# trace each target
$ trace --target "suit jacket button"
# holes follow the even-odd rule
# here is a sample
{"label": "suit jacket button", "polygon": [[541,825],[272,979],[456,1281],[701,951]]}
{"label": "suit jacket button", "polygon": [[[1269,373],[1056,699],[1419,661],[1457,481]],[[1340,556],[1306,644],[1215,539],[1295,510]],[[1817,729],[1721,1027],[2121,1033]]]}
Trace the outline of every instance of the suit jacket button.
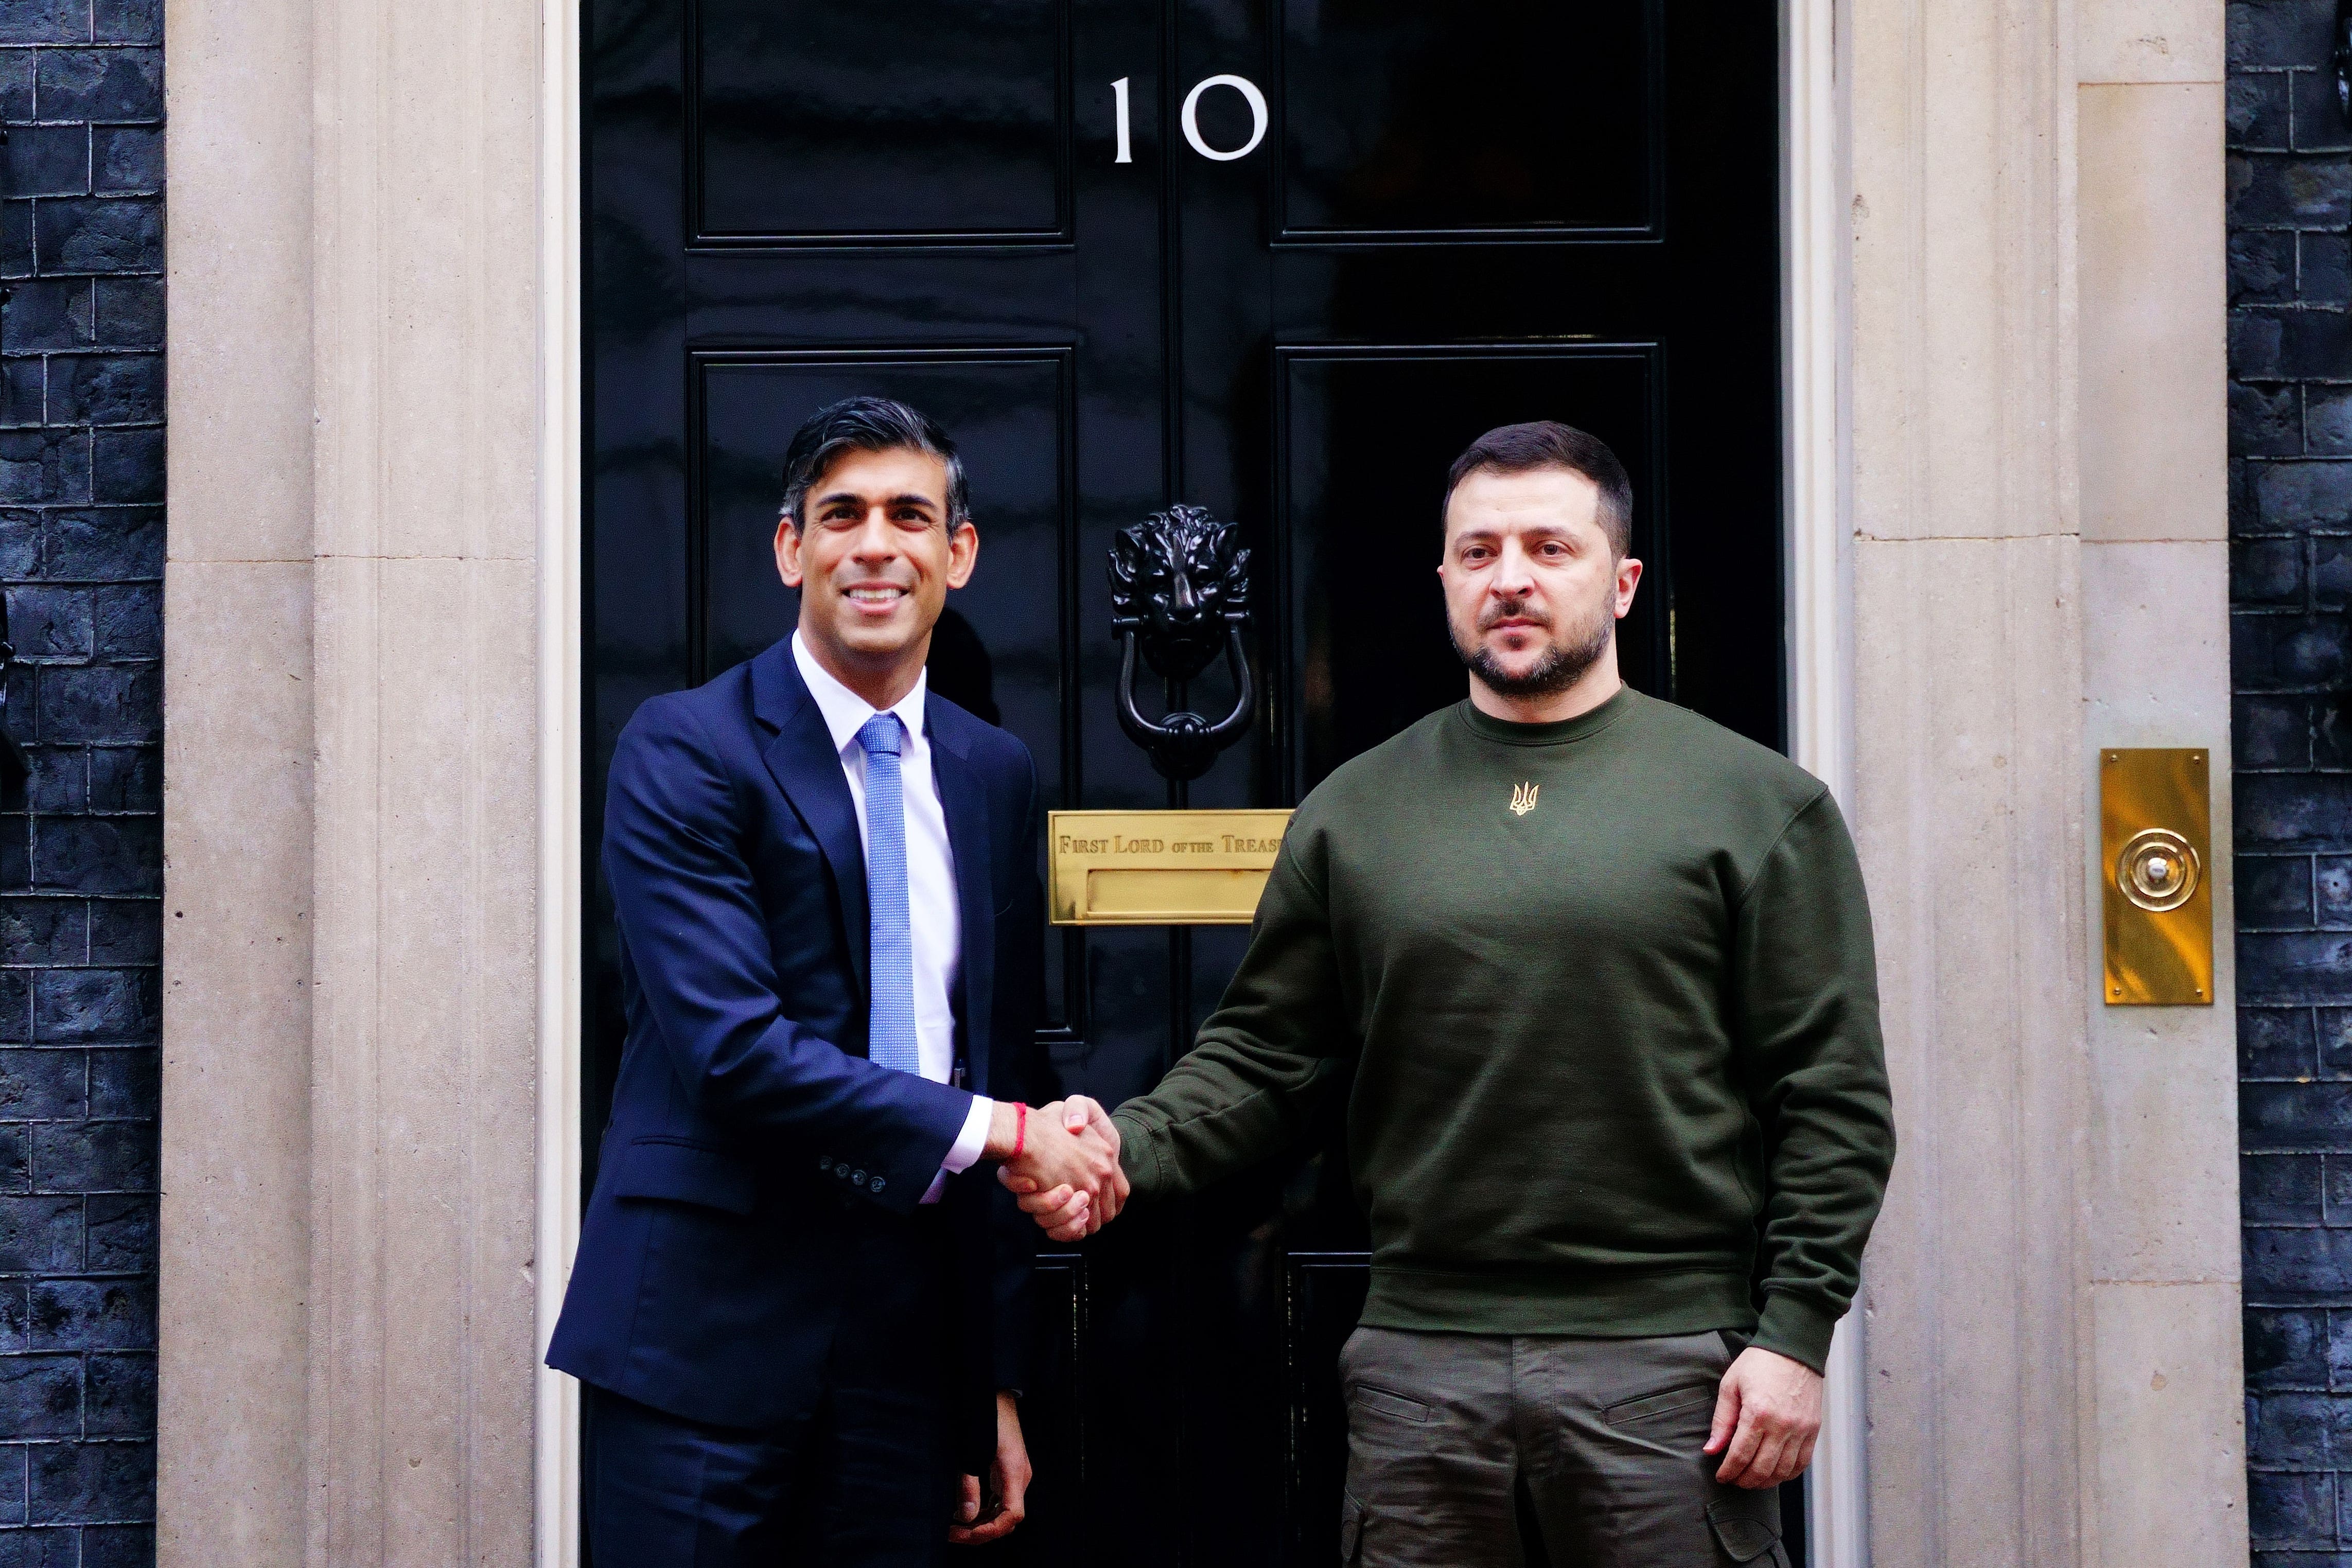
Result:
{"label": "suit jacket button", "polygon": [[870,1190],[878,1195],[885,1187],[885,1178],[877,1175],[871,1179]]}
{"label": "suit jacket button", "polygon": [[830,1171],[833,1167],[833,1163],[829,1156],[820,1156],[819,1166],[821,1172]]}
{"label": "suit jacket button", "polygon": [[862,1185],[865,1180],[865,1172],[861,1169],[852,1173],[851,1178],[853,1185]]}

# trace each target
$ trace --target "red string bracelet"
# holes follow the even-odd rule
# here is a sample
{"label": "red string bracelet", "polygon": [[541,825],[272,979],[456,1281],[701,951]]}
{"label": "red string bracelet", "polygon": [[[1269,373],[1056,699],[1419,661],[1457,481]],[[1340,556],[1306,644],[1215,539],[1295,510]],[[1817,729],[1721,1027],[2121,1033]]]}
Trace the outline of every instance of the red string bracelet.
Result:
{"label": "red string bracelet", "polygon": [[1029,1107],[1024,1103],[1015,1102],[1014,1105],[1017,1114],[1015,1144],[1009,1158],[1015,1161],[1021,1157],[1025,1147],[1025,1131]]}

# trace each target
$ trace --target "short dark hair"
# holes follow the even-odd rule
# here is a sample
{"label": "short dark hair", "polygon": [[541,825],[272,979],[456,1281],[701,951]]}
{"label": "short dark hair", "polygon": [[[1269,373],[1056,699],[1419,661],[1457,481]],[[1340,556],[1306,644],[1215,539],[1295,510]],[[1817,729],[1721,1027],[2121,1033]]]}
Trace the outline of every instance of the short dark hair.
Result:
{"label": "short dark hair", "polygon": [[933,419],[907,404],[882,397],[855,396],[835,402],[811,415],[793,434],[783,461],[783,488],[780,516],[803,528],[806,494],[840,457],[852,451],[876,452],[904,448],[925,453],[940,460],[947,473],[947,527],[952,530],[969,519],[969,487],[962,462],[953,441]]}
{"label": "short dark hair", "polygon": [[1599,488],[1598,519],[1617,559],[1630,553],[1633,496],[1629,476],[1622,464],[1605,443],[1587,433],[1558,422],[1541,421],[1496,427],[1481,435],[1454,461],[1449,472],[1444,506],[1463,479],[1481,470],[1510,475],[1548,468],[1565,469],[1586,477]]}

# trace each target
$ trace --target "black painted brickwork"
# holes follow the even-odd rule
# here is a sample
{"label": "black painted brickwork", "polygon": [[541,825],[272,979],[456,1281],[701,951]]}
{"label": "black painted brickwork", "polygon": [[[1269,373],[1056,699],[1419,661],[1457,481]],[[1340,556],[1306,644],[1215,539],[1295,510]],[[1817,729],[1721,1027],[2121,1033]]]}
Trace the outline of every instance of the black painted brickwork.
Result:
{"label": "black painted brickwork", "polygon": [[98,1568],[152,1563],[160,894],[161,585],[163,535],[162,0],[0,0],[0,118],[8,131],[0,183],[0,270],[13,296],[0,310],[0,580],[21,664],[10,676],[6,722],[34,759],[34,779],[0,810],[0,1568]]}
{"label": "black painted brickwork", "polygon": [[2251,1520],[2256,1565],[2352,1565],[2352,144],[2325,69],[2336,0],[2250,0],[2229,6],[2231,564],[2242,1200]]}

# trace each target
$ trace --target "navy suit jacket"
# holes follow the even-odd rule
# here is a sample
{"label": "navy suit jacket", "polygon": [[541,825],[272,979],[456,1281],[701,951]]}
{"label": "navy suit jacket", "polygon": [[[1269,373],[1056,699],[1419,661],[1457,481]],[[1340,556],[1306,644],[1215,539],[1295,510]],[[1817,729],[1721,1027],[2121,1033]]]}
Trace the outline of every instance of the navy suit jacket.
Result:
{"label": "navy suit jacket", "polygon": [[[814,1410],[836,1322],[855,1311],[843,1259],[859,1224],[912,1215],[963,1126],[970,1093],[867,1061],[867,888],[856,813],[838,755],[785,640],[698,689],[646,700],[621,734],[609,774],[603,856],[619,925],[626,1043],[568,1292],[548,1354],[549,1364],[641,1403],[692,1419],[740,1427],[772,1427]],[[1041,1100],[1034,1029],[1043,940],[1034,765],[1022,742],[931,694],[925,717],[954,864],[962,933],[954,1005],[958,1054],[971,1089],[1002,1100]],[[952,1240],[956,1451],[968,1474],[993,1450],[993,1390],[1023,1385],[1035,1231],[983,1165],[948,1179],[943,1203]]]}

